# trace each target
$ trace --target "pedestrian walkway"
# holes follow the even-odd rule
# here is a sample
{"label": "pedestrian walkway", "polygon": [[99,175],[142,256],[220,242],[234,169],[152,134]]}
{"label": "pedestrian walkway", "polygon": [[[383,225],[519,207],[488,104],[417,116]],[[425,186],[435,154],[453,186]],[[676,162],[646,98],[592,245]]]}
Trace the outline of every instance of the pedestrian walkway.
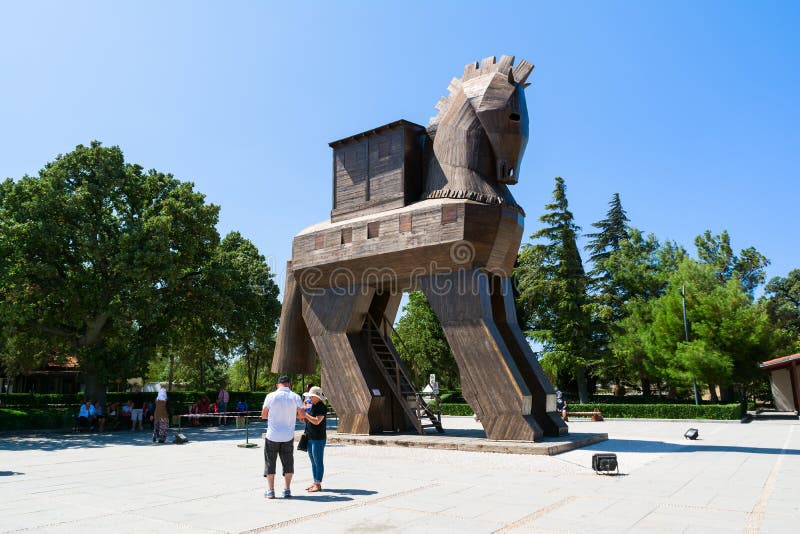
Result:
{"label": "pedestrian walkway", "polygon": [[[326,448],[324,492],[308,495],[302,490],[311,483],[309,459],[298,452],[293,499],[264,500],[263,445],[252,449],[236,447],[244,441],[243,429],[188,429],[189,443],[153,445],[148,433],[0,436],[0,532],[264,532],[459,532],[796,532],[800,515],[800,434],[797,421],[777,420],[743,424],[616,421],[570,423],[571,433],[608,433],[608,440],[553,456],[341,444],[332,443]],[[596,452],[616,452],[621,469],[619,476],[597,475],[591,469],[591,455]],[[472,418],[444,418],[445,428],[475,429]],[[700,429],[700,440],[690,442],[682,437],[689,425]]]}

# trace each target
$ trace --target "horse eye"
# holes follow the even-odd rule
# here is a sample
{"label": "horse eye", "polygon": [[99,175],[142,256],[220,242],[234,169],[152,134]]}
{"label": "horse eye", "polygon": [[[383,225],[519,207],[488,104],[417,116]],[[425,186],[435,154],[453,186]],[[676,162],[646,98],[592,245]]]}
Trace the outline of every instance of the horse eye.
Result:
{"label": "horse eye", "polygon": [[516,122],[520,121],[520,114],[518,113],[512,113],[509,115],[509,119],[512,121]]}

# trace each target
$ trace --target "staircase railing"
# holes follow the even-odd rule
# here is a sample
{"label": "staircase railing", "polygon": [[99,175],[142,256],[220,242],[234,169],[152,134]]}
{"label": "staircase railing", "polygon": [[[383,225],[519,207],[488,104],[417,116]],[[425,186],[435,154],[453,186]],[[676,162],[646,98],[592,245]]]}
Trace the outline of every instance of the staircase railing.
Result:
{"label": "staircase railing", "polygon": [[[384,323],[388,325],[391,330],[403,346],[404,350],[408,350],[389,321],[383,315],[380,325],[371,314],[367,314],[369,330],[374,331],[379,338],[385,350],[392,359],[394,375],[392,377],[370,338],[370,345],[371,351],[382,372],[392,388],[403,409],[412,420],[420,434],[424,433],[424,428],[434,427],[440,432],[444,432],[441,423],[441,414],[439,409],[438,394],[436,398],[436,413],[431,409],[425,401],[415,385],[411,380],[407,369],[389,340],[385,336],[382,328]],[[429,424],[422,424],[423,417],[427,418],[432,422]],[[413,410],[408,406],[408,401],[413,401],[415,406]]]}

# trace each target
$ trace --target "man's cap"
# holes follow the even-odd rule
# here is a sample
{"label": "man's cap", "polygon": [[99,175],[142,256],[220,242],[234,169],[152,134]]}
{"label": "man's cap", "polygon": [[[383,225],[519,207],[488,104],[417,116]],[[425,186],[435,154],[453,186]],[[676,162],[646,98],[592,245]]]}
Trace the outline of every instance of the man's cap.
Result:
{"label": "man's cap", "polygon": [[279,377],[276,383],[282,384],[283,383],[290,383],[290,379],[288,375],[283,375]]}
{"label": "man's cap", "polygon": [[562,393],[563,392],[559,390],[555,393],[558,395],[561,395]]}

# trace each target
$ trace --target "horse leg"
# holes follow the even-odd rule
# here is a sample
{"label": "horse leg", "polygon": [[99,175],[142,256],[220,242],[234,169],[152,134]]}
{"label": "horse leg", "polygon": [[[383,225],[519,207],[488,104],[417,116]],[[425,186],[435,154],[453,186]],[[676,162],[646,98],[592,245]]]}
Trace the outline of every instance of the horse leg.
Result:
{"label": "horse leg", "polygon": [[392,409],[391,395],[370,352],[370,348],[362,332],[365,320],[375,293],[375,288],[357,287],[343,291],[339,288],[308,291],[303,296],[303,316],[315,348],[321,362],[323,388],[338,416],[338,431],[343,433],[372,434],[395,429],[387,425],[386,413]]}
{"label": "horse leg", "polygon": [[468,269],[452,273],[431,275],[420,279],[420,284],[441,324],[459,368],[463,395],[479,417],[489,439],[534,441],[542,438],[545,433],[532,414],[532,394],[515,359],[493,317],[490,275],[479,269]]}
{"label": "horse leg", "polygon": [[312,374],[316,372],[316,359],[310,337],[302,316],[302,291],[296,282],[292,269],[290,260],[287,264],[283,303],[271,370],[277,374],[291,373]]}
{"label": "horse leg", "polygon": [[511,284],[511,280],[507,277],[492,276],[490,280],[491,288],[492,313],[494,321],[506,345],[510,351],[532,396],[532,414],[539,425],[547,436],[559,436],[568,434],[568,428],[563,419],[556,410],[555,390],[541,368],[517,321],[515,304]]}

